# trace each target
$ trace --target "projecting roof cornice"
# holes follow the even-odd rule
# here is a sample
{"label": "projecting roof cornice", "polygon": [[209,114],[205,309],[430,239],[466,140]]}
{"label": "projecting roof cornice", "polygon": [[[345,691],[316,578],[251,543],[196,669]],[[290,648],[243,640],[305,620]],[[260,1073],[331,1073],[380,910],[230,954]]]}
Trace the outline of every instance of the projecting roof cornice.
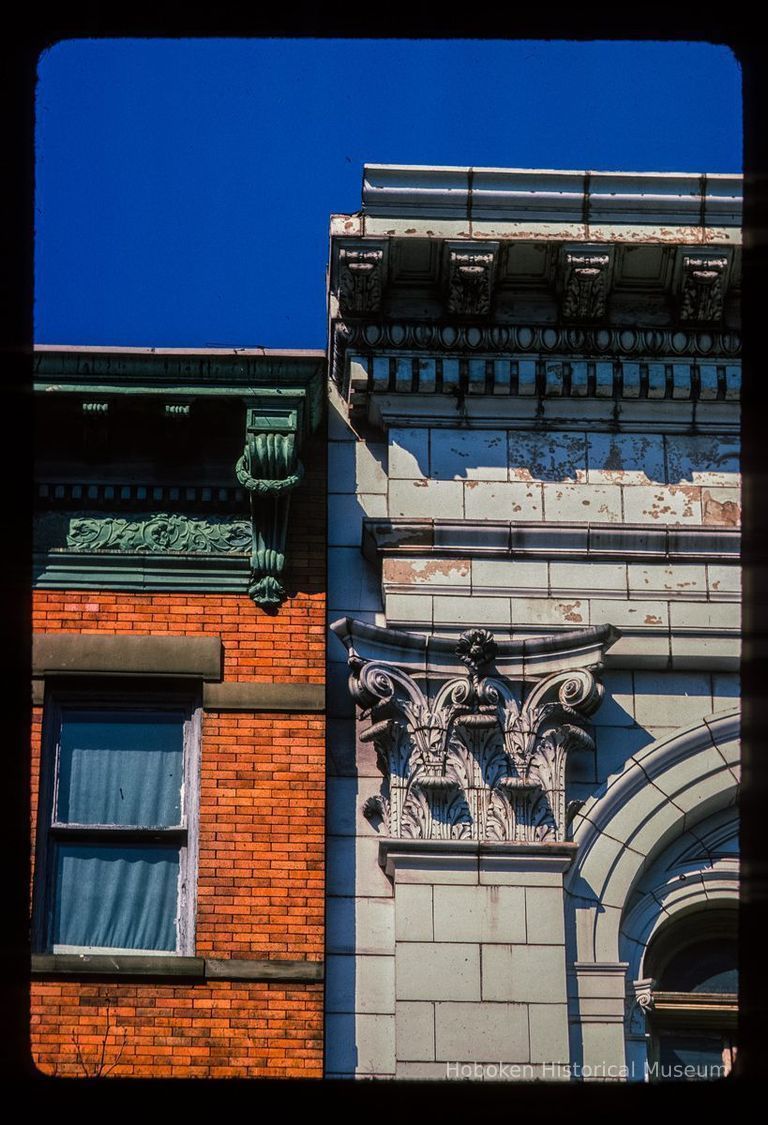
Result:
{"label": "projecting roof cornice", "polygon": [[[593,228],[585,237],[601,238],[600,230],[613,227],[659,227],[658,238],[674,237],[670,228],[701,228],[701,242],[709,241],[705,234],[716,229],[737,233],[742,221],[742,176],[731,174],[579,171],[458,167],[426,167],[371,164],[364,167],[362,199],[364,219],[372,221],[367,233],[376,233],[379,218],[442,218],[468,223],[565,224],[570,227]],[[453,237],[472,236],[470,229]]]}

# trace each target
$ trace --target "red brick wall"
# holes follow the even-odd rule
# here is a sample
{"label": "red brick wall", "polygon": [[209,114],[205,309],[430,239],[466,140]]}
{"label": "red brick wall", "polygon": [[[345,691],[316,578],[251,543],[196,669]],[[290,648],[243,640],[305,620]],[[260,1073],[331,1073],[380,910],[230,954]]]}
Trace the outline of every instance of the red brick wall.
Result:
{"label": "red brick wall", "polygon": [[[318,713],[206,712],[203,719],[200,788],[196,945],[197,956],[323,960],[325,718]],[[322,1076],[323,985],[319,984],[210,981],[204,984],[50,978],[34,980],[31,987],[31,1034],[33,1063],[44,1073],[61,1075],[212,1076]],[[244,596],[191,593],[138,594],[109,591],[36,591],[33,603],[33,632],[175,635],[207,634],[222,637],[225,681],[324,683],[325,628],[324,453],[320,446],[292,503],[286,584],[291,595],[276,615],[268,615]],[[33,709],[32,817],[36,826],[42,708]]]}

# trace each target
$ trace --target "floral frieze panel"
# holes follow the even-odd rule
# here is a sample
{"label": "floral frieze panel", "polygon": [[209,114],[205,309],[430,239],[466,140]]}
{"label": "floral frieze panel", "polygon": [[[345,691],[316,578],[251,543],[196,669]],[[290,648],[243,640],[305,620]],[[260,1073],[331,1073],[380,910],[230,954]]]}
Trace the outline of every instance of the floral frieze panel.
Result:
{"label": "floral frieze panel", "polygon": [[388,837],[401,838],[537,843],[566,840],[565,773],[569,754],[594,748],[587,719],[599,706],[604,691],[598,679],[601,666],[561,668],[531,682],[513,680],[493,672],[497,646],[492,633],[478,628],[462,634],[454,651],[465,672],[446,680],[434,691],[426,691],[409,671],[381,659],[365,660],[349,647],[350,692],[362,711],[361,741],[373,743],[384,779],[383,792],[367,801],[363,812]]}
{"label": "floral frieze panel", "polygon": [[66,542],[67,549],[77,552],[108,551],[149,553],[241,554],[250,551],[252,537],[250,521],[211,517],[196,519],[178,514],[159,513],[132,519],[119,517],[78,517],[70,519]]}

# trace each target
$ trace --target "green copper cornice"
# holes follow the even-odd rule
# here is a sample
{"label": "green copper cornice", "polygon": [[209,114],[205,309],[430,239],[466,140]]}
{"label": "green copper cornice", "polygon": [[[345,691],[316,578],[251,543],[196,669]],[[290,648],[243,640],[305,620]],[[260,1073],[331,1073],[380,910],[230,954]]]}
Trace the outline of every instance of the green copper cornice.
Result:
{"label": "green copper cornice", "polygon": [[322,415],[325,365],[324,353],[317,351],[290,351],[255,349],[204,349],[197,351],[172,349],[92,348],[37,346],[33,356],[34,389],[47,395],[59,393],[93,396],[130,395],[180,397],[188,400],[197,396],[243,397],[255,393],[263,397],[307,403],[306,424],[310,431],[316,428]]}

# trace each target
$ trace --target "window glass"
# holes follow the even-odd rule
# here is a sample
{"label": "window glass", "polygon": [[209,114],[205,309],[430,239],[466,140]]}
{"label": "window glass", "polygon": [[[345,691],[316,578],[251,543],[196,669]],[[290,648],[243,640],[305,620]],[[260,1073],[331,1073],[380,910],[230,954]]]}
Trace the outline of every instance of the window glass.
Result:
{"label": "window glass", "polygon": [[63,714],[60,740],[58,789],[56,819],[59,823],[147,826],[171,826],[181,824],[181,791],[183,772],[183,714],[137,711],[92,711],[67,709]]}
{"label": "window glass", "polygon": [[56,873],[53,918],[53,946],[96,947],[172,951],[176,949],[177,893],[179,870],[179,846],[118,844],[79,844],[59,841],[56,847]]}

